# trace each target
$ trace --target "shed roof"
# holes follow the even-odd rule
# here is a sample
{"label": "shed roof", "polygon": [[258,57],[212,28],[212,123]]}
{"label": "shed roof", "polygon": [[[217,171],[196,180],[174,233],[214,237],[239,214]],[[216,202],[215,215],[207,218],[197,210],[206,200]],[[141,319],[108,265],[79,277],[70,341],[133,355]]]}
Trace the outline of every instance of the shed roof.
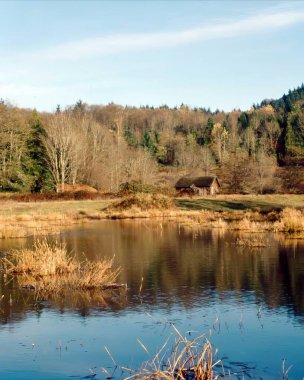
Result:
{"label": "shed roof", "polygon": [[176,189],[187,188],[193,186],[201,188],[210,188],[214,181],[217,181],[219,188],[220,184],[216,176],[212,176],[194,177],[190,177],[184,176],[178,180],[175,186]]}

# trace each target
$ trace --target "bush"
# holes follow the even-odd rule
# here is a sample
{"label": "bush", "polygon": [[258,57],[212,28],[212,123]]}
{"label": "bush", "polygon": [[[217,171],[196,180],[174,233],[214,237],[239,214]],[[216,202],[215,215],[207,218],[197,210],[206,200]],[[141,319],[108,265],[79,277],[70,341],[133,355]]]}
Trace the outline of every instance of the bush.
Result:
{"label": "bush", "polygon": [[159,209],[170,209],[176,207],[173,199],[167,196],[161,194],[157,194],[137,193],[138,194],[133,194],[126,197],[122,200],[109,207],[118,210],[124,210],[132,208],[139,208],[140,210]]}
{"label": "bush", "polygon": [[125,182],[120,185],[120,189],[117,195],[120,196],[125,196],[133,194],[141,193],[154,194],[161,194],[172,197],[176,195],[176,191],[175,188],[167,186],[168,187],[162,186],[156,186],[144,183],[145,182],[139,181],[132,181],[128,182]]}
{"label": "bush", "polygon": [[118,195],[121,196],[138,193],[151,193],[154,191],[154,187],[151,185],[145,184],[144,182],[140,181],[132,181],[123,183],[119,186],[119,190]]}

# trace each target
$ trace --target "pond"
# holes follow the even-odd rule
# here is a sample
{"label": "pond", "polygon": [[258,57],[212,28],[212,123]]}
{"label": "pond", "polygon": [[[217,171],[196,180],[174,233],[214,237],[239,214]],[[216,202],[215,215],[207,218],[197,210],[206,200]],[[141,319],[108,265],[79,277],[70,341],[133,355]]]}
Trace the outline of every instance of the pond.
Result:
{"label": "pond", "polygon": [[[85,256],[91,260],[102,257],[115,257],[115,263],[123,268],[119,282],[128,284],[128,291],[116,291],[111,298],[96,295],[63,301],[59,299],[51,301],[36,300],[31,291],[17,288],[16,282],[1,278],[0,329],[0,379],[72,379],[91,378],[98,379],[127,377],[129,373],[115,367],[114,361],[119,366],[136,368],[153,356],[173,332],[172,324],[189,339],[203,333],[219,351],[217,357],[222,359],[226,369],[238,373],[240,378],[273,379],[282,378],[282,358],[286,359],[285,367],[293,366],[288,374],[289,379],[303,379],[304,372],[304,240],[286,240],[283,236],[272,234],[259,235],[264,247],[256,248],[235,244],[238,238],[236,233],[218,230],[205,230],[200,233],[193,232],[175,223],[141,220],[126,220],[122,221],[102,221],[76,226],[54,238],[67,242],[68,250],[73,250],[79,258]],[[0,241],[0,251],[32,245],[32,239],[16,239]],[[141,347],[143,343],[150,355]]]}

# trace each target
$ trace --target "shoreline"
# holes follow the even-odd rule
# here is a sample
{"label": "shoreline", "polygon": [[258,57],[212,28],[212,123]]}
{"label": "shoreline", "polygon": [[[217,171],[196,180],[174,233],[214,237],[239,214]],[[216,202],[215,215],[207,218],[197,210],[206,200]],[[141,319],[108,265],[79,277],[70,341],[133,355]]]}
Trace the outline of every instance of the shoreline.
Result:
{"label": "shoreline", "polygon": [[[185,227],[197,231],[201,229],[210,228],[232,230],[256,233],[263,232],[282,232],[297,238],[304,238],[304,196],[281,195],[277,196],[223,196],[211,198],[173,198],[176,206],[168,209],[154,208],[142,209],[137,206],[132,206],[126,209],[120,209],[114,206],[125,198],[94,200],[82,200],[30,202],[19,202],[10,200],[2,202],[0,213],[0,239],[18,238],[57,233],[75,224],[87,223],[91,221],[102,220],[145,219],[163,219],[176,222]],[[248,208],[248,201],[257,203],[258,207]],[[230,209],[223,207],[219,209],[222,203],[228,204]],[[283,203],[288,196],[289,203],[284,207]],[[290,207],[294,199],[297,207]],[[263,203],[265,208],[260,208]],[[209,210],[203,207],[209,206]]]}

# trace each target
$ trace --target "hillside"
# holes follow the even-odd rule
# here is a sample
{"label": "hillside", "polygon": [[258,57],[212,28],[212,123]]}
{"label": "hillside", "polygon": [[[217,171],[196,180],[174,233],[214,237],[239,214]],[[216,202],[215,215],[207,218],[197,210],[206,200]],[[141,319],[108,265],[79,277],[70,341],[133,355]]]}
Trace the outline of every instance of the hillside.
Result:
{"label": "hillside", "polygon": [[80,101],[62,111],[58,105],[55,113],[39,113],[33,110],[16,108],[4,102],[0,102],[0,145],[1,149],[0,172],[0,190],[5,191],[28,191],[37,192],[54,190],[56,186],[62,183],[84,183],[101,190],[117,192],[123,182],[138,181],[170,187],[181,174],[218,174],[224,191],[233,193],[296,192],[303,192],[304,142],[304,84],[296,89],[276,100],[266,100],[246,111],[234,110],[228,113],[201,108],[192,109],[185,105],[173,108],[163,105],[159,107],[123,107],[112,103],[107,105],[89,105]]}

